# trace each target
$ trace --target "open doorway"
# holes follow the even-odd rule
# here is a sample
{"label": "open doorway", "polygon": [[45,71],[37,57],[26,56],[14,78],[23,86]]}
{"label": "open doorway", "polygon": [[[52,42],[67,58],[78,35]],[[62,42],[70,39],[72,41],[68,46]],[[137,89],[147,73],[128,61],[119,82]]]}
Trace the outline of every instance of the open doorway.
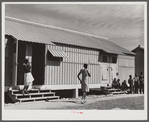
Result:
{"label": "open doorway", "polygon": [[18,43],[18,59],[17,72],[17,85],[24,85],[24,76],[23,65],[25,57],[26,46],[26,42],[20,41]]}
{"label": "open doorway", "polygon": [[45,45],[43,44],[34,43],[33,45],[32,60],[32,73],[35,80],[34,79],[33,85],[44,85],[44,76],[45,62]]}

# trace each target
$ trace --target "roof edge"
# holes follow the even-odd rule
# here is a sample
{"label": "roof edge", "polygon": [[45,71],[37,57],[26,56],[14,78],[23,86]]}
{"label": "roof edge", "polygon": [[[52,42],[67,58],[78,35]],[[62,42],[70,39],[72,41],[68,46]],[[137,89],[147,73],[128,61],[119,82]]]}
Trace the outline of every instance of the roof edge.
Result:
{"label": "roof edge", "polygon": [[133,52],[137,50],[144,50],[144,46],[139,45],[134,49],[131,51]]}
{"label": "roof edge", "polygon": [[63,28],[49,25],[42,24],[34,22],[29,21],[16,18],[5,16],[6,19],[8,19],[16,21],[23,22],[27,24],[30,24],[43,27],[48,28],[58,29],[61,30],[69,32],[71,32],[82,35],[86,36],[95,37],[101,39],[103,39],[109,41],[109,39],[105,37],[103,37],[96,35],[86,33],[73,30]]}

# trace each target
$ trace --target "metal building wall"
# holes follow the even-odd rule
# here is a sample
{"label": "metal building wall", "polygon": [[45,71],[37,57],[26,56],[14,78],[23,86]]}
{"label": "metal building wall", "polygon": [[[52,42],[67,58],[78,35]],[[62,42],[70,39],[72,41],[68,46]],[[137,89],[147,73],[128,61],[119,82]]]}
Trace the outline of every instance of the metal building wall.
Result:
{"label": "metal building wall", "polygon": [[135,57],[133,56],[125,56],[119,55],[118,58],[118,64],[119,78],[121,82],[122,83],[125,79],[128,83],[129,75],[133,75],[131,76],[134,77],[135,71]]}
{"label": "metal building wall", "polygon": [[89,79],[89,84],[93,84],[100,83],[100,66],[98,60],[99,55],[99,51],[94,50],[90,50],[86,48],[82,48],[73,46],[65,45],[58,45],[56,46],[52,45],[48,45],[48,47],[46,48],[58,50],[63,50],[66,54],[69,57],[67,58],[63,58],[63,61],[53,61],[47,60],[46,67],[46,82],[45,80],[46,85],[67,85],[67,84],[71,85],[76,84],[80,84],[79,80],[77,79],[77,75],[79,72],[82,67],[83,69],[83,64],[85,63],[89,63],[89,69],[88,69],[91,74],[91,76]]}

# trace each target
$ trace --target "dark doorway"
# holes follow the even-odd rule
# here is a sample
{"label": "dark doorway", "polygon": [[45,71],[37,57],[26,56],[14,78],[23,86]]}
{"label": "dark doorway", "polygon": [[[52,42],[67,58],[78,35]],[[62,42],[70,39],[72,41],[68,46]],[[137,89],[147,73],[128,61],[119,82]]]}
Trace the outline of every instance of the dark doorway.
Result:
{"label": "dark doorway", "polygon": [[32,55],[33,53],[32,58],[32,73],[35,80],[34,79],[33,85],[44,85],[44,74],[45,64],[44,66],[45,62],[45,46],[44,44],[40,44],[34,43],[33,46],[33,50]]}
{"label": "dark doorway", "polygon": [[17,70],[17,85],[24,85],[24,77],[23,64],[25,58],[25,54],[26,42],[20,41],[18,43],[18,63],[17,67],[18,65]]}

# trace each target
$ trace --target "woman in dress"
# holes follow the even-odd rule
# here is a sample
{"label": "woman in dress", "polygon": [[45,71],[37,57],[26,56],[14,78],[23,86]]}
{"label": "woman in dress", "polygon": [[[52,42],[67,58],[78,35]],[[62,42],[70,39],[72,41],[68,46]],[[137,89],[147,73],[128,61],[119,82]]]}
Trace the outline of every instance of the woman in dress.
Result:
{"label": "woman in dress", "polygon": [[29,60],[27,59],[25,59],[23,64],[24,74],[24,87],[22,92],[24,96],[25,93],[28,94],[27,89],[28,91],[29,86],[32,86],[32,84],[34,80],[34,79],[31,73],[31,67],[29,63]]}
{"label": "woman in dress", "polygon": [[[89,92],[89,88],[87,83],[88,81],[87,82],[87,77],[91,77],[90,72],[89,74],[87,67],[89,66],[86,64],[84,64],[83,68],[84,66],[84,68],[80,70],[79,74],[78,75],[78,76],[77,76],[80,81],[83,94],[82,97],[82,101],[81,102],[83,105],[86,101],[85,102],[86,96],[86,92]],[[80,76],[79,78],[80,74],[82,74],[82,81],[80,78]]]}

